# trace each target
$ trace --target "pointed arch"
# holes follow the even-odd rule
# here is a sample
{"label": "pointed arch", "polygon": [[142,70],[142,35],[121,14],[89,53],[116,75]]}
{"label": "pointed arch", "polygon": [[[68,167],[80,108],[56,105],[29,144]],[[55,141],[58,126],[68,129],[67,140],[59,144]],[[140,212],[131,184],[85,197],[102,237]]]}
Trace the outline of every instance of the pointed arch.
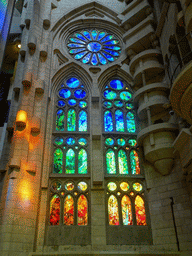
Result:
{"label": "pointed arch", "polygon": [[57,148],[54,153],[53,166],[53,173],[62,173],[63,165],[63,153],[61,149],[59,148]]}
{"label": "pointed arch", "polygon": [[108,213],[109,225],[119,225],[119,215],[118,202],[117,198],[113,195],[111,195],[108,199]]}
{"label": "pointed arch", "polygon": [[72,196],[71,195],[67,195],[65,198],[64,203],[64,224],[67,225],[74,225],[74,200]]}
{"label": "pointed arch", "polygon": [[144,201],[142,197],[138,195],[137,195],[135,199],[135,209],[136,217],[137,225],[147,225],[146,220],[146,215]]}
{"label": "pointed arch", "polygon": [[59,225],[60,219],[60,197],[58,195],[54,195],[51,200],[50,203],[50,225]]}
{"label": "pointed arch", "polygon": [[122,217],[123,226],[124,225],[131,225],[133,224],[132,213],[131,201],[129,197],[130,196],[124,195],[121,200]]}
{"label": "pointed arch", "polygon": [[87,225],[88,223],[88,202],[86,196],[82,194],[82,195],[79,196],[77,203],[77,212],[78,210],[77,214],[78,222],[77,220],[78,225]]}
{"label": "pointed arch", "polygon": [[71,148],[69,149],[68,150],[66,154],[66,173],[69,174],[74,174],[75,172],[75,153],[73,149]]}

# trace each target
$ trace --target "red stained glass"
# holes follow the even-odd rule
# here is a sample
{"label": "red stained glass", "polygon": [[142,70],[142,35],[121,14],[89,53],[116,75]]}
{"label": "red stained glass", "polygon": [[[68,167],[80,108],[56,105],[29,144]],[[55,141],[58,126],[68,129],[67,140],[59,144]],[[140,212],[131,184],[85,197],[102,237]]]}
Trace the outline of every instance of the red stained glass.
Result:
{"label": "red stained glass", "polygon": [[111,195],[108,200],[108,207],[109,221],[109,225],[119,225],[119,218],[118,207],[118,203],[117,198],[113,195]]}
{"label": "red stained glass", "polygon": [[88,203],[86,197],[83,195],[81,195],[78,200],[77,204],[78,212],[78,225],[87,225],[88,223],[88,215],[87,211],[88,207]]}
{"label": "red stained glass", "polygon": [[136,215],[137,225],[147,225],[146,220],[146,216],[144,203],[143,199],[139,196],[137,196],[135,200],[135,209]]}
{"label": "red stained glass", "polygon": [[130,198],[127,195],[123,196],[123,197],[121,201],[122,213],[123,225],[132,225],[133,223],[132,218],[131,203]]}
{"label": "red stained glass", "polygon": [[136,150],[132,150],[130,154],[130,160],[132,172],[132,174],[140,174],[139,160],[138,153],[137,154]]}
{"label": "red stained glass", "polygon": [[74,201],[71,195],[67,195],[65,199],[64,206],[64,224],[67,225],[73,225],[74,223]]}
{"label": "red stained glass", "polygon": [[50,225],[59,225],[60,217],[60,199],[58,195],[54,195],[52,199],[51,198],[50,207]]}

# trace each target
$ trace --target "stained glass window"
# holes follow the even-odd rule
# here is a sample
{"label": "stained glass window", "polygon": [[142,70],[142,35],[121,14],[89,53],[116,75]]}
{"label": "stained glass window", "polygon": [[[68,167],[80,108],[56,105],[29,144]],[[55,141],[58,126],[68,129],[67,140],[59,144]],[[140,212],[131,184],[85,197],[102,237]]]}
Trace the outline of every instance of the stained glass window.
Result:
{"label": "stained glass window", "polygon": [[58,195],[54,195],[51,200],[50,203],[50,225],[59,225],[60,219],[60,199]]}
{"label": "stained glass window", "polygon": [[117,198],[113,195],[111,195],[108,200],[108,211],[109,221],[109,225],[119,225],[119,219],[118,204]]}
{"label": "stained glass window", "polygon": [[135,207],[136,217],[137,225],[147,225],[146,220],[146,216],[144,202],[142,198],[140,198],[142,197],[138,195],[137,197],[136,195],[135,203]]}
{"label": "stained glass window", "polygon": [[88,224],[87,220],[88,216],[87,217],[88,213],[87,215],[88,209],[88,203],[86,197],[83,195],[81,195],[78,199],[77,205],[78,211],[78,225],[86,225]]}
{"label": "stained glass window", "polygon": [[133,224],[132,219],[132,214],[131,203],[130,198],[126,195],[124,195],[121,201],[122,215],[123,225],[131,225]]}
{"label": "stained glass window", "polygon": [[74,201],[72,196],[71,195],[67,195],[64,202],[64,224],[67,225],[73,225],[74,223]]}
{"label": "stained glass window", "polygon": [[[102,31],[98,29],[88,29],[73,33],[70,37],[69,37],[67,45],[69,53],[73,56],[74,59],[82,62],[82,63],[91,65],[96,66],[108,64],[114,61],[119,57],[121,52],[121,48],[120,43],[116,36],[106,31]],[[121,85],[113,83],[112,86],[115,86],[119,88]]]}

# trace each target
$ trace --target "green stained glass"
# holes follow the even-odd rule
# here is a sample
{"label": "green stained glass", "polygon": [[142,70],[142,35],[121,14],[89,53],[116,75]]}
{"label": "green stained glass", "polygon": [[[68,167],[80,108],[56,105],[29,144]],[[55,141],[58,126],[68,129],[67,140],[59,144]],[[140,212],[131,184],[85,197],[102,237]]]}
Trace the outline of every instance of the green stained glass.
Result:
{"label": "green stained glass", "polygon": [[103,102],[103,106],[107,108],[111,108],[112,107],[112,103],[108,101],[104,101],[106,102]]}
{"label": "green stained glass", "polygon": [[79,114],[79,131],[87,131],[87,113],[85,111],[81,111]]}
{"label": "green stained glass", "polygon": [[123,107],[123,102],[121,101],[115,101],[114,104],[116,107]]}
{"label": "green stained glass", "polygon": [[59,137],[58,136],[55,140],[55,144],[60,145],[62,145],[64,141],[63,138]]}
{"label": "green stained glass", "polygon": [[59,110],[57,111],[56,122],[56,131],[64,131],[64,111],[63,110]]}
{"label": "green stained glass", "polygon": [[120,132],[124,132],[124,121],[123,112],[119,110],[116,110],[115,114],[116,126],[116,131]]}
{"label": "green stained glass", "polygon": [[87,140],[84,138],[80,138],[78,141],[79,144],[83,146],[85,146],[87,144]]}
{"label": "green stained glass", "polygon": [[119,171],[120,174],[128,174],[128,169],[127,156],[124,150],[120,149],[122,150],[119,150],[118,155]]}
{"label": "green stained glass", "polygon": [[129,139],[128,142],[131,146],[136,146],[137,142],[135,139]]}
{"label": "green stained glass", "polygon": [[83,191],[87,190],[88,186],[87,183],[82,181],[83,182],[79,182],[78,185],[78,189],[82,191]]}
{"label": "green stained glass", "polygon": [[136,130],[135,122],[134,118],[134,114],[132,112],[128,112],[126,117],[127,125],[127,131],[131,133],[134,133]]}
{"label": "green stained glass", "polygon": [[126,108],[129,109],[133,109],[134,107],[132,103],[126,103]]}
{"label": "green stained glass", "polygon": [[80,100],[79,105],[81,108],[85,108],[87,106],[87,102],[83,101],[81,101]]}
{"label": "green stained glass", "polygon": [[117,141],[118,145],[123,146],[125,145],[125,140],[121,138],[117,139]]}
{"label": "green stained glass", "polygon": [[78,154],[78,174],[87,174],[87,152],[83,149],[81,149]]}
{"label": "green stained glass", "polygon": [[115,158],[115,154],[113,150],[111,149],[109,149],[106,154],[106,158],[107,172],[109,174],[116,174],[116,167]]}
{"label": "green stained glass", "polygon": [[112,146],[114,143],[114,139],[110,138],[107,138],[105,141],[106,145]]}
{"label": "green stained glass", "polygon": [[70,131],[76,131],[76,115],[75,110],[71,109],[68,111],[67,124],[67,130]]}
{"label": "green stained glass", "polygon": [[112,182],[109,182],[107,186],[107,187],[110,191],[114,191],[118,188],[117,187],[116,183]]}
{"label": "green stained glass", "polygon": [[131,170],[132,174],[140,174],[139,160],[138,153],[137,154],[136,150],[132,150],[130,153],[130,158]]}
{"label": "green stained glass", "polygon": [[53,173],[62,173],[63,163],[63,154],[62,150],[58,148],[58,149],[55,150],[54,155],[54,164]]}
{"label": "green stained glass", "polygon": [[73,149],[69,149],[66,154],[66,173],[69,174],[74,174],[75,172],[75,151],[74,153]]}
{"label": "green stained glass", "polygon": [[134,183],[133,185],[133,189],[139,192],[140,191],[142,190],[142,185],[139,183]]}
{"label": "green stained glass", "polygon": [[115,99],[117,95],[114,91],[110,90],[105,90],[107,91],[103,91],[105,92],[103,93],[105,98],[109,100],[111,100]]}
{"label": "green stained glass", "polygon": [[124,91],[120,93],[120,98],[123,100],[127,101],[131,99],[132,97],[131,93],[127,91]]}

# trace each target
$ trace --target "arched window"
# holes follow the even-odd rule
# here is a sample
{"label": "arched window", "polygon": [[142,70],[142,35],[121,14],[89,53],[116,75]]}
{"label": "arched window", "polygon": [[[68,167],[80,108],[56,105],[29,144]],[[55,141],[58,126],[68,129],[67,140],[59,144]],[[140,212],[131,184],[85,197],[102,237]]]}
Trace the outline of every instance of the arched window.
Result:
{"label": "arched window", "polygon": [[89,225],[89,214],[88,216],[89,198],[88,192],[89,188],[89,156],[89,117],[88,113],[89,105],[89,96],[86,88],[79,78],[74,76],[63,80],[63,83],[58,88],[56,92],[56,97],[55,114],[53,136],[53,167],[50,176],[51,180],[50,187],[50,204],[49,225],[54,226],[59,225],[63,227],[70,226],[85,226]]}
{"label": "arched window", "polygon": [[[114,226],[143,226],[147,225],[145,208],[144,193],[145,184],[140,162],[139,157],[139,149],[136,138],[137,133],[136,114],[133,103],[133,98],[131,88],[126,82],[119,78],[112,78],[105,86],[102,92],[103,120],[103,138],[104,144],[105,174],[106,196],[108,223],[109,227]],[[111,229],[107,235],[110,236]]]}

